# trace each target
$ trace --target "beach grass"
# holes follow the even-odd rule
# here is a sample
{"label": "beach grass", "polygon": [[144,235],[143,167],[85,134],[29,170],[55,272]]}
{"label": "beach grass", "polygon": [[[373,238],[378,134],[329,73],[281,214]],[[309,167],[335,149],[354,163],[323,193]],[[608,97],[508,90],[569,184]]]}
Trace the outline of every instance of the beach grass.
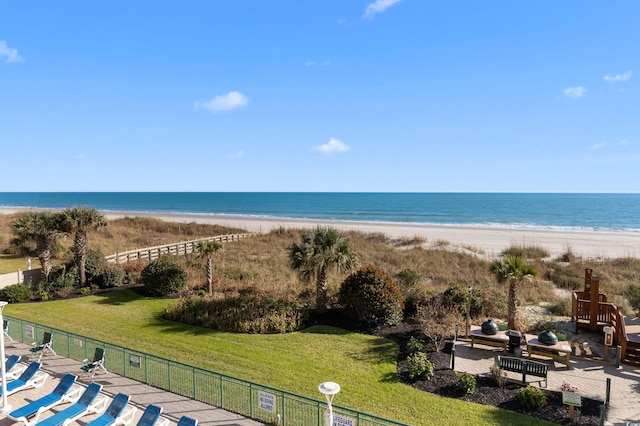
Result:
{"label": "beach grass", "polygon": [[255,335],[226,333],[164,320],[160,313],[171,300],[146,298],[130,290],[119,290],[86,297],[38,303],[11,304],[5,308],[5,314],[156,355],[318,399],[317,386],[320,382],[328,380],[339,382],[343,390],[335,400],[336,404],[416,425],[441,424],[441,418],[453,425],[482,424],[547,424],[532,418],[503,410],[441,397],[415,389],[400,382],[396,372],[397,345],[389,340],[326,326],[317,326],[295,333],[271,335]]}

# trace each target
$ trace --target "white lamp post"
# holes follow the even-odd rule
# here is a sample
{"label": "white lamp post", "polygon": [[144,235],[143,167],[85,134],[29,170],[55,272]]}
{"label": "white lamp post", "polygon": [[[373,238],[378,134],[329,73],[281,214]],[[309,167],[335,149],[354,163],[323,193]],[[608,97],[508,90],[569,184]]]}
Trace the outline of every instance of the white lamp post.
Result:
{"label": "white lamp post", "polygon": [[[5,415],[9,413],[11,408],[8,404],[7,399],[6,365],[5,356],[5,350],[4,329],[0,334],[0,364],[1,362],[0,370],[2,382],[2,409],[0,412]],[[8,302],[4,301],[0,301],[0,323],[3,323],[3,318],[2,311]]]}
{"label": "white lamp post", "polygon": [[333,422],[332,399],[340,390],[340,385],[334,382],[322,382],[318,387],[319,392],[326,396],[327,402],[328,407],[327,416],[325,416],[325,426],[332,426]]}

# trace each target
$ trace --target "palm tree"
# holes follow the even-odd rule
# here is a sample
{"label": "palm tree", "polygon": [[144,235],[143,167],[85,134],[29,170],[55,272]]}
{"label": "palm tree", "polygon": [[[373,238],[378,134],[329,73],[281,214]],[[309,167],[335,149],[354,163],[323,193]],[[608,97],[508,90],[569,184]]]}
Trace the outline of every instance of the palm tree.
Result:
{"label": "palm tree", "polygon": [[82,287],[86,284],[86,273],[85,273],[87,253],[87,234],[89,230],[94,229],[109,225],[105,216],[96,209],[84,207],[72,207],[65,209],[62,213],[65,218],[67,231],[75,233],[74,238],[74,258],[79,274],[79,286]]}
{"label": "palm tree", "polygon": [[490,267],[490,271],[495,275],[499,283],[509,282],[508,307],[508,328],[518,330],[521,328],[518,317],[518,303],[517,290],[519,285],[530,279],[534,278],[537,274],[536,269],[532,266],[528,265],[522,257],[518,256],[507,256],[505,259],[493,261]]}
{"label": "palm tree", "polygon": [[48,281],[51,270],[51,259],[55,244],[58,239],[64,235],[64,229],[61,215],[48,211],[37,211],[35,212],[28,212],[11,223],[11,229],[15,237],[11,242],[16,245],[23,246],[30,242],[35,242],[36,246],[36,254],[40,262],[44,279]]}
{"label": "palm tree", "polygon": [[298,272],[303,279],[308,280],[316,277],[316,309],[321,312],[327,309],[327,269],[334,264],[341,271],[349,271],[356,267],[357,261],[355,254],[350,249],[343,232],[331,227],[318,227],[313,230],[307,231],[302,234],[302,240],[300,244],[293,243],[289,248],[289,258],[292,269]]}
{"label": "palm tree", "polygon": [[216,252],[222,248],[222,244],[217,241],[210,240],[208,241],[201,241],[198,245],[198,249],[200,257],[205,257],[207,260],[207,269],[206,273],[208,285],[209,294],[212,295],[213,293],[213,288],[212,284],[213,278],[213,270],[212,257]]}

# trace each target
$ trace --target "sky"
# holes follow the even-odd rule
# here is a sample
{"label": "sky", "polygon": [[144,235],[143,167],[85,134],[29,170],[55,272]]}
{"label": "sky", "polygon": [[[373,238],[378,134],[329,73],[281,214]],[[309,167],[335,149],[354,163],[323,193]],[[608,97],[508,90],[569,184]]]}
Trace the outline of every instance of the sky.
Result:
{"label": "sky", "polygon": [[204,191],[527,192],[640,192],[640,3],[636,0],[550,0],[528,1],[498,0],[304,0],[66,1],[38,3],[16,0],[0,0],[0,192],[63,191]]}

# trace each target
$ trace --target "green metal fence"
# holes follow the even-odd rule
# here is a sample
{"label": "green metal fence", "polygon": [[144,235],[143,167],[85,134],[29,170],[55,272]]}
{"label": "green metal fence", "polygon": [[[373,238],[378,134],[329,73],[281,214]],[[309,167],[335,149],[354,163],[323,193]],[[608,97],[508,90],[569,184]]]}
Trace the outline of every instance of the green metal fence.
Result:
{"label": "green metal fence", "polygon": [[[221,408],[265,423],[283,426],[323,426],[327,402],[317,400],[256,383],[171,360],[139,351],[15,318],[5,316],[9,325],[9,334],[12,339],[28,344],[42,341],[45,332],[52,333],[53,349],[59,355],[80,361],[92,357],[96,347],[104,348],[105,352],[105,367],[111,372],[177,394]],[[407,424],[383,418],[345,407],[333,405],[334,425],[347,426],[408,426]]]}

